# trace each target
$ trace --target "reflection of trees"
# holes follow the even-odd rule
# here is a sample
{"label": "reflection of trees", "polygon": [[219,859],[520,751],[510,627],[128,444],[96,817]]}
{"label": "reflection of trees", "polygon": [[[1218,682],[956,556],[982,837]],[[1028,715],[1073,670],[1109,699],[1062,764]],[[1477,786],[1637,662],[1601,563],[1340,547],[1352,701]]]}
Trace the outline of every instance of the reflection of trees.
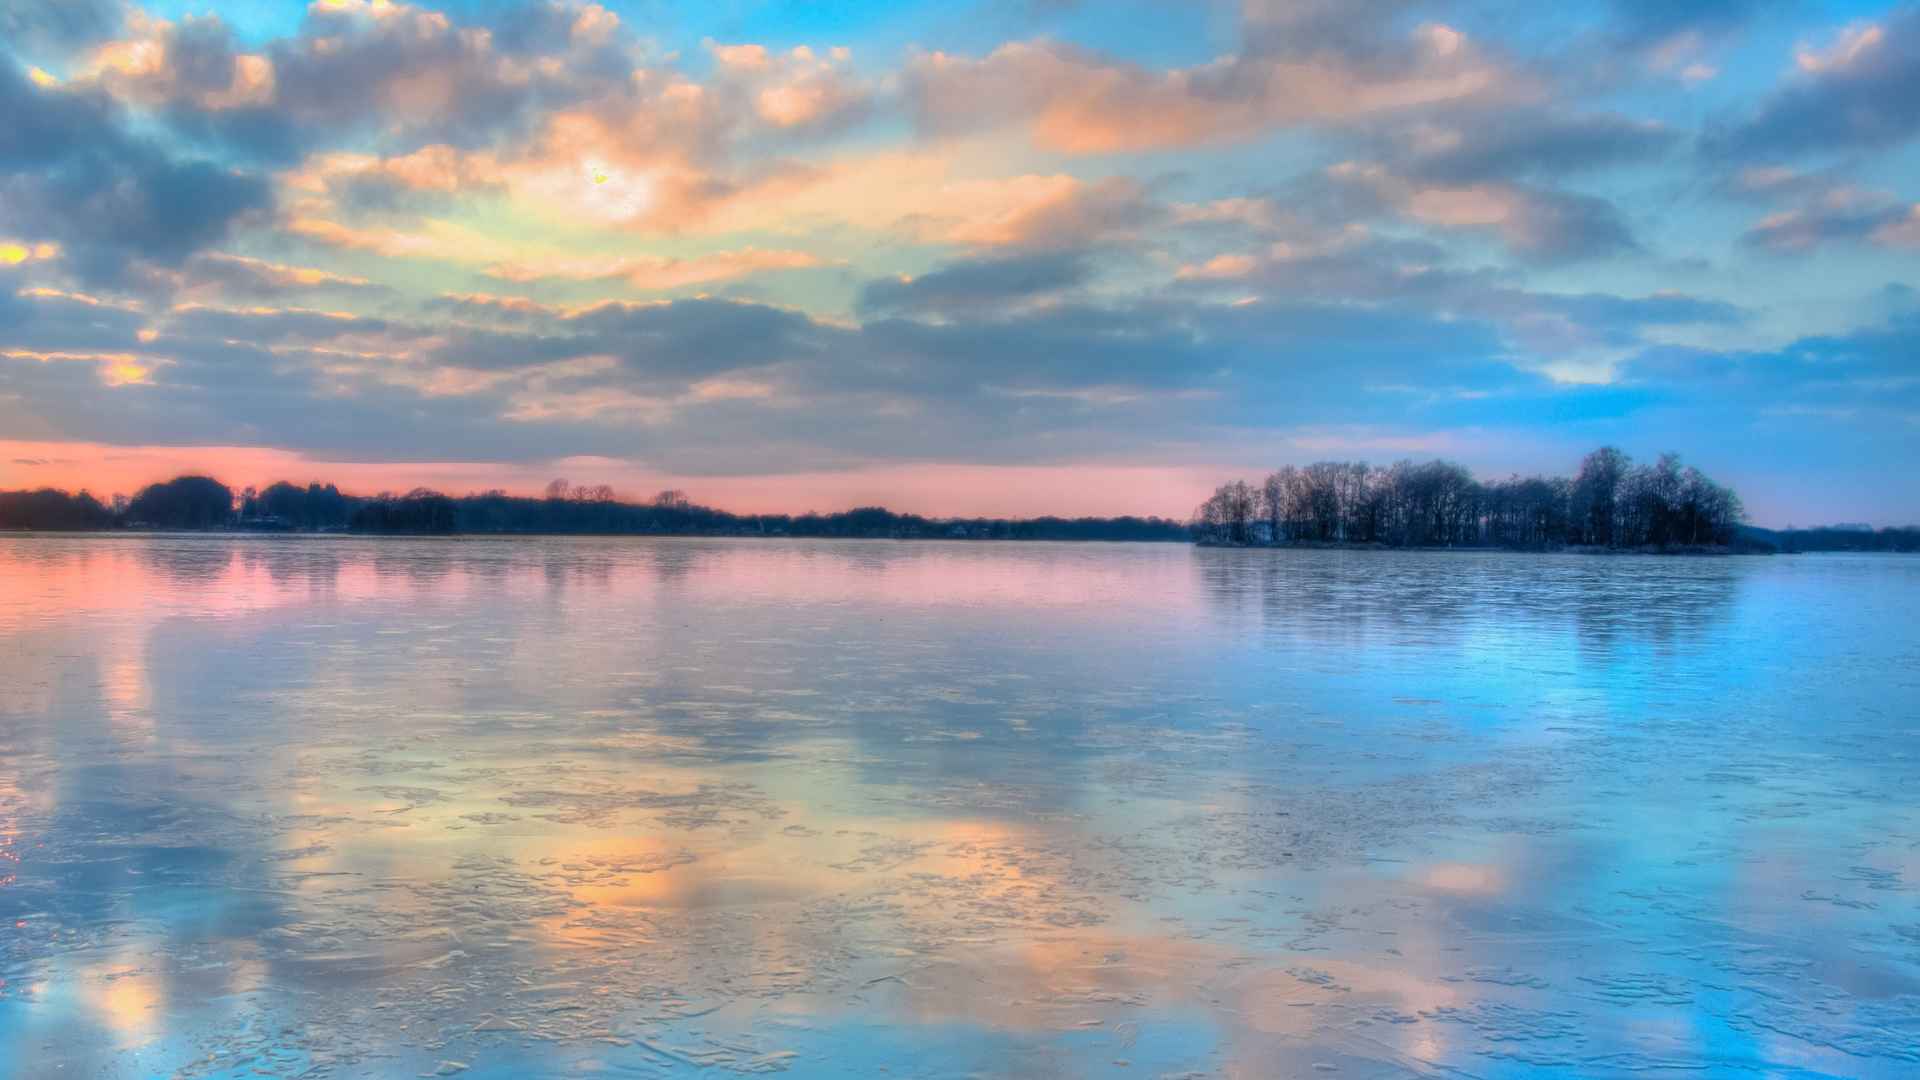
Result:
{"label": "reflection of trees", "polygon": [[1196,548],[1194,554],[1199,587],[1218,619],[1265,634],[1309,642],[1416,642],[1441,646],[1485,633],[1539,635],[1544,648],[1558,635],[1572,633],[1583,648],[1606,648],[1617,641],[1632,640],[1663,646],[1697,640],[1730,611],[1744,565],[1734,558],[1690,558],[1523,555],[1500,553]]}
{"label": "reflection of trees", "polygon": [[382,579],[404,579],[415,588],[431,587],[446,579],[461,560],[450,557],[444,546],[445,540],[369,540],[366,550],[375,574]]}
{"label": "reflection of trees", "polygon": [[40,536],[0,536],[0,575],[23,575],[35,580],[49,580],[70,573],[73,567],[84,568],[95,561],[113,558],[123,549],[71,538]]}
{"label": "reflection of trees", "polygon": [[544,537],[521,539],[466,538],[338,539],[341,565],[368,564],[381,579],[402,579],[416,587],[436,586],[454,578],[464,579],[496,594],[517,576],[543,581],[550,592],[559,593],[576,585],[599,591],[613,587],[621,578],[635,575],[667,583],[683,580],[719,552],[716,541],[623,537]]}
{"label": "reflection of trees", "polygon": [[329,592],[335,588],[345,559],[337,543],[328,541],[311,542],[290,538],[273,538],[251,541],[239,547],[242,564],[247,570],[263,570],[274,584],[283,588],[300,587],[319,592]]}
{"label": "reflection of trees", "polygon": [[1616,644],[1644,642],[1662,650],[1696,643],[1730,613],[1748,564],[1729,559],[1710,558],[1669,561],[1657,558],[1597,559],[1604,565],[1580,568],[1581,577],[1572,583],[1575,627],[1583,650],[1607,652]]}
{"label": "reflection of trees", "polygon": [[724,542],[663,540],[643,545],[642,549],[653,578],[663,585],[678,585],[691,579],[702,567],[716,563],[723,558],[726,548]]}
{"label": "reflection of trees", "polygon": [[231,540],[223,538],[179,537],[154,537],[143,541],[138,549],[143,563],[149,571],[176,586],[209,586],[224,576],[233,562],[236,547]]}
{"label": "reflection of trees", "polygon": [[572,587],[585,587],[591,590],[604,590],[610,587],[622,562],[621,555],[627,554],[657,577],[664,578],[680,572],[677,568],[661,573],[659,554],[651,549],[659,545],[650,543],[631,553],[619,552],[612,541],[582,541],[554,540],[539,544],[539,556],[542,573],[550,592],[558,593]]}

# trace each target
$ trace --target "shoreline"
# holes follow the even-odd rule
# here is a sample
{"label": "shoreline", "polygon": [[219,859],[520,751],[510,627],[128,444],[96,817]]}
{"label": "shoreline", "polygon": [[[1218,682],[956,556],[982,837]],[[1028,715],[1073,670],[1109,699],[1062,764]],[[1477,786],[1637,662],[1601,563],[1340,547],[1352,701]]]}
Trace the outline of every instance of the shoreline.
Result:
{"label": "shoreline", "polygon": [[41,529],[0,527],[0,538],[21,537],[210,537],[321,540],[346,539],[432,539],[461,540],[612,539],[689,540],[888,541],[930,543],[1134,544],[1177,545],[1220,550],[1297,550],[1371,552],[1442,552],[1614,556],[1713,557],[1818,554],[1920,554],[1911,548],[1806,548],[1779,546],[1762,539],[1731,545],[1648,546],[1613,548],[1591,545],[1533,546],[1478,545],[1411,545],[1310,541],[1238,544],[1188,537],[1015,536],[914,534],[803,534],[748,531],[605,532],[587,531],[402,531],[216,528],[208,529]]}
{"label": "shoreline", "polygon": [[1023,537],[919,535],[838,535],[731,532],[450,531],[446,532],[280,530],[258,529],[109,529],[45,530],[0,528],[0,537],[212,537],[317,540],[439,539],[458,540],[493,539],[592,539],[849,541],[856,540],[963,543],[1109,544],[1196,545],[1186,538]]}
{"label": "shoreline", "polygon": [[1711,557],[1782,554],[1780,550],[1763,545],[1707,545],[1615,547],[1592,545],[1526,546],[1496,545],[1396,545],[1380,543],[1360,543],[1313,541],[1278,544],[1237,544],[1208,540],[1195,540],[1194,547],[1234,550],[1307,550],[1393,552],[1493,552],[1548,555],[1569,554],[1604,556],[1684,556]]}
{"label": "shoreline", "polygon": [[[1311,550],[1391,553],[1418,552],[1500,553],[1550,555],[1722,557],[1752,555],[1798,554],[1761,545],[1612,548],[1589,545],[1568,545],[1555,547],[1483,545],[1404,545],[1313,541],[1278,544],[1232,544],[1212,540],[911,535],[803,535],[748,532],[603,532],[475,531],[431,532],[249,529],[223,528],[219,529],[100,529],[62,530],[0,529],[0,537],[90,538],[95,537],[209,537],[308,540],[483,540],[596,539],[799,541],[894,541],[906,543],[939,543],[1126,544],[1183,545],[1199,549],[1260,551]],[[1906,552],[1867,552],[1863,554]]]}

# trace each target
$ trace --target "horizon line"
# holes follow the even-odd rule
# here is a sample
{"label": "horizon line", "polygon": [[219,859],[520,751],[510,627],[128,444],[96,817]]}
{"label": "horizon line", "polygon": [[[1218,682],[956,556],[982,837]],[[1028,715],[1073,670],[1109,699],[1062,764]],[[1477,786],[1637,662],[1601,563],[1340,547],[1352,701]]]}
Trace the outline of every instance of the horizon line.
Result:
{"label": "horizon line", "polygon": [[[851,501],[836,509],[733,509],[719,502],[705,502],[684,488],[659,488],[651,497],[623,491],[608,484],[573,484],[558,476],[548,483],[568,483],[567,500],[644,507],[670,492],[680,494],[691,508],[742,518],[833,516],[871,509],[932,522],[998,521],[1017,522],[1050,519],[1069,521],[1154,521],[1190,525],[1197,510],[1178,515],[1153,512],[1044,511],[1036,513],[1005,513],[895,509],[885,501]],[[70,496],[91,495],[109,508],[116,497],[130,500],[148,488],[190,477],[212,480],[232,492],[236,513],[247,489],[260,493],[281,483],[304,491],[313,486],[330,487],[343,497],[366,501],[402,499],[417,493],[459,500],[494,496],[543,502],[554,497],[521,485],[497,485],[460,491],[424,483],[402,488],[385,487],[372,491],[346,488],[331,480],[314,477],[303,483],[283,478],[260,484],[235,486],[220,478],[217,470],[190,468],[167,477],[142,483],[131,491],[113,491],[101,496],[86,484],[69,487],[54,483],[15,487],[0,487],[0,494],[54,491]],[[1870,531],[1920,529],[1920,522],[1827,521],[1809,525],[1764,523],[1750,518],[1741,524],[1774,532],[1865,529]],[[1509,473],[1522,479],[1566,477],[1558,473]],[[581,499],[577,492],[605,488],[608,497]],[[815,474],[753,474],[752,479],[777,479],[783,476],[810,476]],[[1486,483],[1474,470],[1467,469],[1476,483]],[[1451,460],[1437,455],[1424,460],[1444,463]],[[1031,466],[989,466],[1002,469],[1035,468]],[[1372,465],[1363,460],[1337,463]],[[1240,479],[1236,477],[1219,481],[1224,485]],[[956,468],[946,464],[934,464],[934,468]],[[1149,469],[1153,466],[1133,466],[1124,468]],[[1395,460],[1417,463],[1413,458]]]}

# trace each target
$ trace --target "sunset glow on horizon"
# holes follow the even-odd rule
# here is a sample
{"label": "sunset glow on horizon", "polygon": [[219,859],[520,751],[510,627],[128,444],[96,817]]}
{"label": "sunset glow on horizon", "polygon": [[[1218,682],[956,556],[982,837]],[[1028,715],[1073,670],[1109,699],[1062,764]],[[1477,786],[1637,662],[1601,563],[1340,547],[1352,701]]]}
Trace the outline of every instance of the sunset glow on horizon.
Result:
{"label": "sunset glow on horizon", "polygon": [[459,495],[496,489],[515,495],[538,495],[554,478],[580,485],[610,484],[623,499],[645,499],[665,489],[685,490],[711,505],[744,514],[831,511],[871,505],[932,516],[1178,516],[1179,508],[1202,498],[1232,466],[1155,467],[1084,464],[1050,466],[880,465],[831,471],[714,476],[680,476],[642,472],[617,459],[583,457],[528,464],[485,462],[365,462],[315,460],[275,449],[244,447],[117,447],[105,444],[0,443],[0,490],[31,485],[90,492],[103,499],[180,475],[211,475],[239,488],[263,488],[272,482],[331,483],[352,494],[400,493],[423,487]]}
{"label": "sunset glow on horizon", "polygon": [[352,490],[538,491],[556,477],[643,497],[665,487],[740,513],[874,505],[932,515],[1185,515],[1221,479],[1319,459],[1451,458],[1486,476],[1570,472],[1587,449],[1613,443],[1643,462],[1671,449],[1740,491],[1756,524],[1920,521],[1920,112],[1920,8],[1911,3],[1487,5],[1389,0],[1366,14],[1328,0],[971,0],[958,4],[751,0],[665,5],[567,0],[321,0],[298,4],[82,1],[0,6],[0,312],[0,489],[56,487],[113,495],[187,471],[241,486],[321,480]]}

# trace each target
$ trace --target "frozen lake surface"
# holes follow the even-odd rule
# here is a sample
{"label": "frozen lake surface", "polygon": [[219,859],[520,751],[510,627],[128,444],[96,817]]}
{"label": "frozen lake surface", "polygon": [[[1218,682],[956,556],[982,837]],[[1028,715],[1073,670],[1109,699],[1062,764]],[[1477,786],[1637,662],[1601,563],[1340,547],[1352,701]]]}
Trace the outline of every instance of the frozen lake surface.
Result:
{"label": "frozen lake surface", "polygon": [[0,538],[0,1077],[832,1077],[1911,1077],[1920,1074],[1920,558],[1839,556],[1720,559],[1190,549],[1186,546],[592,539],[460,540],[121,536]]}

